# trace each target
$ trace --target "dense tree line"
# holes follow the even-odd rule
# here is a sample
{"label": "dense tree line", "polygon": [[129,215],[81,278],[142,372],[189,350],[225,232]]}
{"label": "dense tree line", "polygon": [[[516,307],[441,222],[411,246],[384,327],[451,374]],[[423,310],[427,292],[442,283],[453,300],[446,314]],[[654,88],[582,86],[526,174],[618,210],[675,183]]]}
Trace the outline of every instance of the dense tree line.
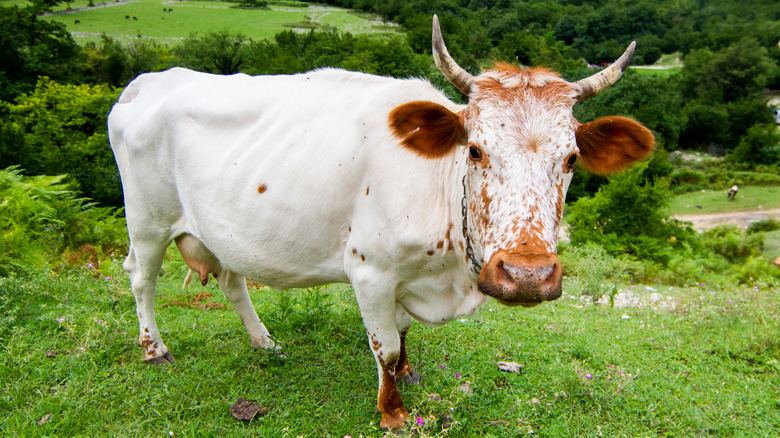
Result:
{"label": "dense tree line", "polygon": [[[546,0],[524,1],[500,0],[329,0],[325,3],[372,12],[400,24],[406,35],[353,35],[326,28],[301,34],[291,31],[280,32],[273,40],[255,41],[243,35],[226,32],[194,34],[173,47],[140,38],[122,42],[108,38],[79,47],[63,26],[39,18],[58,0],[37,0],[28,7],[0,7],[0,168],[18,164],[30,174],[69,173],[84,194],[106,205],[121,205],[121,193],[105,133],[105,116],[122,87],[139,74],[179,66],[220,74],[286,74],[330,66],[396,77],[426,77],[456,100],[464,98],[437,73],[430,57],[431,15],[439,14],[449,49],[459,63],[476,74],[497,58],[525,65],[544,65],[560,71],[565,78],[575,80],[594,73],[589,65],[613,61],[634,38],[639,42],[634,63],[651,63],[663,53],[679,52],[684,59],[683,71],[667,78],[628,71],[625,78],[598,97],[575,107],[575,114],[583,123],[606,113],[636,117],[654,131],[663,150],[698,149],[726,155],[736,167],[750,168],[761,164],[777,171],[780,161],[777,131],[762,92],[767,88],[780,88],[780,49],[780,4],[774,1],[750,0],[749,5],[731,0],[702,1]],[[573,199],[593,193],[605,180],[577,171],[569,196]]]}

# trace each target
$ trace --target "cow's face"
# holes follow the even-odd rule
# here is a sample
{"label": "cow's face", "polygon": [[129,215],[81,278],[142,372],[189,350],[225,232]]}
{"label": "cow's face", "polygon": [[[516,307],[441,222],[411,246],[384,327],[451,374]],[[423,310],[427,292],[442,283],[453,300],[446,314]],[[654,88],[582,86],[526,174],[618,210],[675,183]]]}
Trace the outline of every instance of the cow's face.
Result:
{"label": "cow's face", "polygon": [[613,66],[591,78],[574,83],[567,82],[554,73],[543,69],[522,70],[502,63],[474,78],[460,68],[449,56],[440,40],[437,48],[438,22],[434,19],[434,51],[438,65],[448,79],[470,97],[466,110],[456,113],[431,102],[412,102],[396,108],[390,115],[390,126],[404,145],[429,158],[441,157],[452,153],[463,154],[468,163],[465,182],[468,207],[468,230],[476,258],[482,265],[478,281],[480,291],[506,304],[532,306],[542,301],[557,299],[561,293],[561,266],[556,254],[557,235],[566,194],[577,160],[594,173],[613,173],[647,156],[652,150],[654,140],[651,133],[635,121],[620,117],[605,117],[581,126],[573,117],[572,110],[575,103],[595,94],[615,81],[628,63],[633,47]]}

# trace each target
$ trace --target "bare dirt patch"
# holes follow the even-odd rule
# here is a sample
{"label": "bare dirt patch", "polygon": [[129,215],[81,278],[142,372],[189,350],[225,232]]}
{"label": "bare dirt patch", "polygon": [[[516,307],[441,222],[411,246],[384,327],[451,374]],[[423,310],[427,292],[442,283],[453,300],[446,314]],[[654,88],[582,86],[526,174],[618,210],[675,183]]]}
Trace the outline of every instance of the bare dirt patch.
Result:
{"label": "bare dirt patch", "polygon": [[780,219],[780,209],[770,209],[766,210],[749,210],[733,212],[728,212],[704,214],[695,214],[675,215],[674,218],[692,223],[695,230],[700,231],[712,228],[722,224],[729,224],[738,226],[740,228],[746,228],[752,223],[763,220],[774,219]]}

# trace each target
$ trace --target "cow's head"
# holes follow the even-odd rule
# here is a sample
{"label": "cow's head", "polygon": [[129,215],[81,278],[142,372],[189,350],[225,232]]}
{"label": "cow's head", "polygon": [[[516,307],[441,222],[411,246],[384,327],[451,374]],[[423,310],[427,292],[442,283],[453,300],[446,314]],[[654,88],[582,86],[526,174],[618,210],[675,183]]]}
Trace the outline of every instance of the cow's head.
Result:
{"label": "cow's head", "polygon": [[397,107],[390,115],[390,126],[405,146],[428,158],[444,157],[462,146],[468,165],[465,187],[468,209],[468,228],[476,259],[483,263],[478,281],[480,291],[506,304],[529,306],[560,297],[562,270],[556,252],[557,236],[566,193],[577,161],[592,172],[606,174],[618,171],[644,158],[653,150],[654,138],[648,129],[628,118],[612,116],[581,124],[573,117],[573,105],[597,94],[617,81],[627,67],[634,50],[634,42],[614,64],[591,77],[572,83],[545,69],[522,69],[503,63],[475,77],[457,65],[448,53],[443,41],[437,17],[433,17],[433,53],[436,64],[447,79],[470,99],[466,109],[457,113],[432,102],[412,102]]}

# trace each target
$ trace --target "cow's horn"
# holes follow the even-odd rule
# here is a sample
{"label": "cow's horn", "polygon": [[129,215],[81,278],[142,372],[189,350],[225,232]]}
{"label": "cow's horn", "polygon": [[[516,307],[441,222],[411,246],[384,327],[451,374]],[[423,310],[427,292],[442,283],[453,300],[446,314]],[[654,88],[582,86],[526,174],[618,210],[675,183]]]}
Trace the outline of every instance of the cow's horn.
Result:
{"label": "cow's horn", "polygon": [[458,65],[451,57],[448,52],[443,39],[437,15],[433,15],[433,20],[432,43],[434,60],[438,68],[447,79],[456,87],[467,96],[469,95],[473,81],[473,76]]}
{"label": "cow's horn", "polygon": [[577,101],[580,102],[596,95],[615,83],[621,76],[628,66],[635,49],[636,43],[634,40],[629,46],[621,57],[612,64],[603,70],[587,78],[581,79],[573,84],[577,93]]}

